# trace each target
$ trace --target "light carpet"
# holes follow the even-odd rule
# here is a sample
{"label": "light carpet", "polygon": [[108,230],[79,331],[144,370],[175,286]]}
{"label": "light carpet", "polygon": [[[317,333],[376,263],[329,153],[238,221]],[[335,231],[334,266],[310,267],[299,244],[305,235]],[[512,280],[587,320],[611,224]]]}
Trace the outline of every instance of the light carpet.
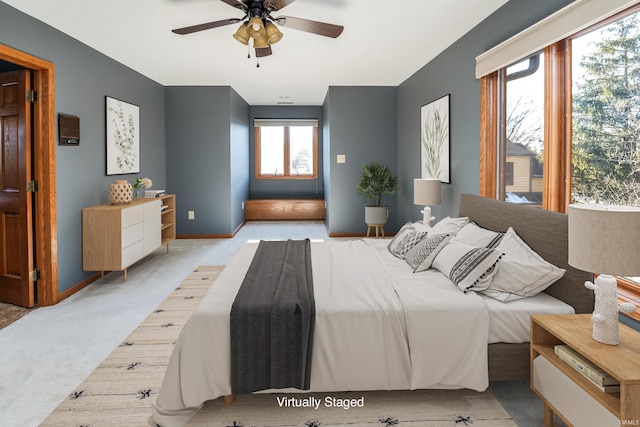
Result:
{"label": "light carpet", "polygon": [[[238,427],[261,426],[305,426],[309,427],[330,426],[385,426],[516,426],[514,421],[489,391],[480,393],[469,390],[422,390],[414,391],[293,394],[256,394],[237,397],[234,405],[226,406],[218,399],[206,403],[191,421],[188,426],[229,426]],[[175,341],[183,325],[224,267],[201,266],[189,275],[125,340],[122,344],[59,405],[41,425],[46,426],[149,426],[151,402],[157,395]],[[319,409],[293,406],[311,403],[311,398],[317,399]],[[357,405],[345,410],[346,402],[353,402]]]}

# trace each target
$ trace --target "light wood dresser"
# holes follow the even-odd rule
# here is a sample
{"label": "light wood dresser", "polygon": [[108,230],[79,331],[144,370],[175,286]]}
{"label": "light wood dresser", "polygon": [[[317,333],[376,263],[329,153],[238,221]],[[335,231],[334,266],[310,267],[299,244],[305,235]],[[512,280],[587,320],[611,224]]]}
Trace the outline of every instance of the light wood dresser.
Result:
{"label": "light wood dresser", "polygon": [[103,274],[107,271],[123,271],[125,281],[127,277],[127,268],[161,246],[167,244],[167,252],[169,242],[175,239],[175,195],[165,195],[158,198],[148,198],[134,199],[130,204],[122,205],[98,205],[83,209],[82,217],[83,221],[83,271],[99,271]]}

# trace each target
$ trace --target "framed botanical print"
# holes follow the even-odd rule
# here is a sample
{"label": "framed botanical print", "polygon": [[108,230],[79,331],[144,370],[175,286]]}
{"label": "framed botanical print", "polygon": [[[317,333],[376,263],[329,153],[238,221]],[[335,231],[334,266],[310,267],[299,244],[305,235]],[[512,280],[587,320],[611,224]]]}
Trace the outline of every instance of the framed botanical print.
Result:
{"label": "framed botanical print", "polygon": [[107,175],[127,174],[140,172],[140,117],[139,106],[132,104],[107,96],[106,99],[106,147]]}
{"label": "framed botanical print", "polygon": [[450,183],[450,126],[449,105],[450,95],[446,95],[425,105],[421,109],[421,177],[428,179],[439,179],[444,183]]}

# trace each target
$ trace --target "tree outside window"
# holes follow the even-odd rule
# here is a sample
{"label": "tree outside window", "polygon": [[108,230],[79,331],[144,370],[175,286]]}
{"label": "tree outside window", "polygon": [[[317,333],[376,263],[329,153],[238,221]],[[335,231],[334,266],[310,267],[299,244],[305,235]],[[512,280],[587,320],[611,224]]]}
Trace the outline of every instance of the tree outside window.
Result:
{"label": "tree outside window", "polygon": [[572,69],[573,81],[572,90],[571,201],[581,203],[590,202],[623,205],[640,206],[640,28],[637,14],[633,14],[585,35],[572,40],[573,60]]}

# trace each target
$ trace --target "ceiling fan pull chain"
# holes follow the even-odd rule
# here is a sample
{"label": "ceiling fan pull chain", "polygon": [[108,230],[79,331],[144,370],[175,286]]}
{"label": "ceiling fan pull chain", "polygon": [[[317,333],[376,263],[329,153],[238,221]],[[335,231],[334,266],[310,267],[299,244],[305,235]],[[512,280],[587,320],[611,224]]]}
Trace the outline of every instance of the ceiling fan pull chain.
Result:
{"label": "ceiling fan pull chain", "polygon": [[259,68],[260,66],[259,61],[259,57],[256,57],[256,68]]}

